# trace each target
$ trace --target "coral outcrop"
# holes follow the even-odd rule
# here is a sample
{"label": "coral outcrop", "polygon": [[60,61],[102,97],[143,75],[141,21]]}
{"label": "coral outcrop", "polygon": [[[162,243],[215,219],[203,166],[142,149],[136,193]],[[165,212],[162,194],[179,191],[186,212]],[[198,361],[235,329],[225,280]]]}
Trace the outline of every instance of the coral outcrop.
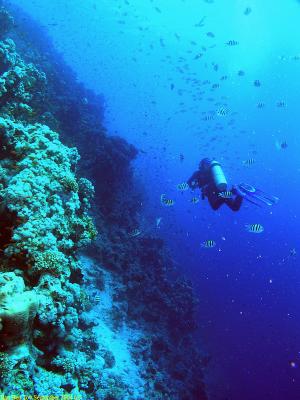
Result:
{"label": "coral outcrop", "polygon": [[191,285],[178,275],[161,239],[144,235],[133,237],[127,233],[138,225],[142,192],[134,178],[131,163],[138,153],[136,149],[121,138],[109,136],[102,124],[103,109],[102,98],[87,90],[77,82],[73,73],[65,64],[39,26],[21,13],[17,8],[12,9],[16,25],[3,7],[0,11],[0,20],[4,20],[0,34],[0,142],[0,394],[20,396],[78,396],[83,400],[206,400],[203,379],[204,358],[200,354],[191,335],[196,326],[194,318],[195,302]]}

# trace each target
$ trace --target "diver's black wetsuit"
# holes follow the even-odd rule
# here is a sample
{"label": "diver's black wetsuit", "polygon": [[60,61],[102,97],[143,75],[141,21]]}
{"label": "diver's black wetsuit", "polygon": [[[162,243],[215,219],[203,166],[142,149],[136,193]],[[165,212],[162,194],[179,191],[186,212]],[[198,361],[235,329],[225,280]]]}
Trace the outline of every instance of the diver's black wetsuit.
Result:
{"label": "diver's black wetsuit", "polygon": [[207,197],[209,203],[213,210],[220,209],[221,205],[226,204],[230,209],[234,211],[238,211],[241,206],[243,201],[243,197],[236,193],[235,189],[232,189],[232,192],[235,197],[233,198],[224,198],[219,196],[220,190],[219,192],[211,178],[209,171],[203,171],[200,169],[191,176],[187,182],[190,188],[194,189],[198,187],[202,190],[202,199],[206,199],[204,198]]}

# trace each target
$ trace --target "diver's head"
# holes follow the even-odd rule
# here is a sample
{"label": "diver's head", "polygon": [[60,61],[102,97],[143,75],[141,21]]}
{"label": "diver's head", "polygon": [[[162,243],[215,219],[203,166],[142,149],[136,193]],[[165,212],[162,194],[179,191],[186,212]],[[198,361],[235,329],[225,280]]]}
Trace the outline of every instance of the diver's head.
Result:
{"label": "diver's head", "polygon": [[211,165],[212,160],[208,158],[205,158],[201,160],[199,164],[199,169],[203,171],[208,171]]}

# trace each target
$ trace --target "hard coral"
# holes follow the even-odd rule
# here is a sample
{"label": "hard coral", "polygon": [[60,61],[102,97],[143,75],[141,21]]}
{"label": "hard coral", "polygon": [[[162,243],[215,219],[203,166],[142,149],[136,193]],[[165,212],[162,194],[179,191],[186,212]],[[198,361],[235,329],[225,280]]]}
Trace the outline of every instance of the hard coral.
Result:
{"label": "hard coral", "polygon": [[42,88],[46,81],[45,75],[41,72],[39,72],[33,64],[26,64],[16,52],[15,43],[10,39],[0,42],[0,105],[2,105],[3,111],[5,111],[9,114],[14,115],[19,109],[19,103],[25,103],[23,107],[27,107],[29,102],[36,96],[36,92],[38,87]]}
{"label": "hard coral", "polygon": [[[92,343],[91,328],[79,329],[79,316],[86,306],[81,303],[81,288],[73,279],[75,271],[81,281],[80,264],[77,260],[76,251],[91,241],[97,232],[88,213],[93,195],[93,185],[84,178],[78,180],[76,176],[76,165],[80,157],[77,150],[63,145],[58,134],[45,125],[31,122],[35,117],[37,98],[42,98],[46,76],[32,64],[28,64],[17,54],[14,42],[10,39],[0,43],[0,227],[1,231],[0,240],[1,259],[0,264],[0,373],[0,393],[6,394],[17,393],[24,395],[64,394],[63,383],[68,384],[67,380],[52,371],[51,359],[62,357],[64,373],[80,373],[80,369],[86,364],[85,354],[76,348],[83,348],[83,343]],[[73,355],[77,354],[78,369],[74,369],[66,358],[60,354],[70,348]],[[9,383],[3,379],[11,371]],[[93,359],[94,353],[90,347],[89,356]],[[42,376],[43,384],[39,383],[38,375]],[[55,381],[57,389],[52,388]]]}
{"label": "hard coral", "polygon": [[71,250],[87,244],[97,234],[91,219],[86,212],[89,206],[88,202],[82,203],[77,192],[65,193],[65,176],[72,176],[73,182],[77,185],[73,170],[79,158],[77,151],[66,147],[58,140],[58,134],[52,131],[48,127],[38,124],[28,125],[6,118],[0,118],[0,137],[3,144],[11,150],[0,162],[2,187],[1,194],[8,210],[16,214],[22,222],[14,231],[13,242],[7,248],[5,252],[9,255],[25,250],[28,254],[28,258],[38,261],[35,271],[40,271],[42,263],[41,252],[46,253],[50,264],[44,269],[53,269],[53,257],[59,258],[57,265],[62,261],[61,266],[68,268],[68,256]]}

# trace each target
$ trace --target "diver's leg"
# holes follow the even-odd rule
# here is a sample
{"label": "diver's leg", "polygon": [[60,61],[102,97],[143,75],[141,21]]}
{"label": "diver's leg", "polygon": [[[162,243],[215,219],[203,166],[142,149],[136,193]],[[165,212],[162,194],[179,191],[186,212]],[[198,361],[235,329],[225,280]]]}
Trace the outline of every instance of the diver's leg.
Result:
{"label": "diver's leg", "polygon": [[241,207],[243,201],[243,197],[238,195],[234,198],[236,199],[226,199],[226,201],[225,201],[229,208],[233,211],[239,211],[239,210]]}
{"label": "diver's leg", "polygon": [[208,201],[212,209],[215,210],[219,209],[224,202],[225,202],[223,198],[212,195],[210,196],[208,196]]}

